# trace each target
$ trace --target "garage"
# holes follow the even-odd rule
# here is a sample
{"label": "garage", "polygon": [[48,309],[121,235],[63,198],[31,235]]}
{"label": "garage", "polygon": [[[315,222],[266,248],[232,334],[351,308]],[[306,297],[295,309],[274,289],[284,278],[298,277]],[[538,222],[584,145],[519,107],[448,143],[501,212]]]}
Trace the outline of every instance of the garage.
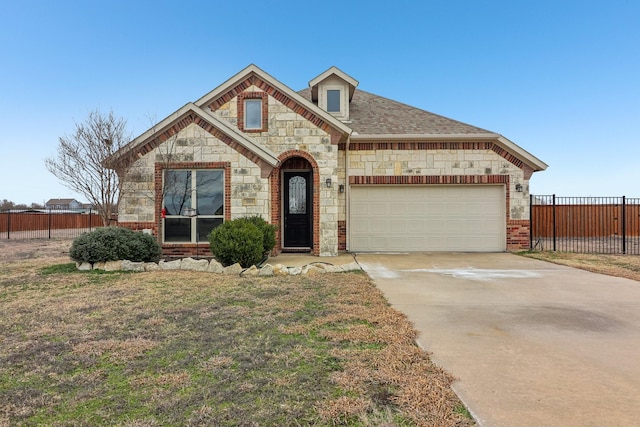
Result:
{"label": "garage", "polygon": [[353,252],[394,251],[448,251],[493,252],[506,250],[506,236],[505,190],[503,185],[415,185],[409,186],[387,185],[367,186],[351,186],[350,197],[350,243],[349,250]]}

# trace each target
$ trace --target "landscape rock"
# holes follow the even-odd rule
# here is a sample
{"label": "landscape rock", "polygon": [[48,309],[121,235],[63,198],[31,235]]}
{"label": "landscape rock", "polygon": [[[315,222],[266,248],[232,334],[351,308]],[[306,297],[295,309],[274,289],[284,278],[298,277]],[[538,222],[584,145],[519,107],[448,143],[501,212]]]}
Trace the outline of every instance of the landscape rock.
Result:
{"label": "landscape rock", "polygon": [[224,269],[223,265],[216,260],[215,259],[211,259],[209,263],[208,269],[207,271],[211,273],[222,273]]}
{"label": "landscape rock", "polygon": [[144,264],[144,270],[147,271],[155,271],[160,269],[159,265],[157,263],[153,262],[147,262],[145,263]]}
{"label": "landscape rock", "polygon": [[289,275],[289,271],[287,267],[282,264],[275,264],[277,265],[273,266],[273,274],[276,275]]}
{"label": "landscape rock", "polygon": [[302,272],[302,268],[300,267],[291,267],[287,270],[289,270],[289,275],[300,275]]}
{"label": "landscape rock", "polygon": [[109,261],[105,262],[104,269],[106,271],[117,271],[122,270],[123,261],[119,260],[121,261]]}
{"label": "landscape rock", "polygon": [[126,271],[131,271],[140,272],[144,271],[144,262],[133,262],[128,260],[125,260],[121,261],[121,270]]}
{"label": "landscape rock", "polygon": [[243,271],[240,275],[242,277],[255,277],[259,275],[260,271],[255,265],[252,265],[251,267]]}
{"label": "landscape rock", "polygon": [[267,263],[268,264],[263,265],[259,272],[259,276],[273,276],[274,274],[274,267],[271,265]]}
{"label": "landscape rock", "polygon": [[340,266],[333,265],[329,264],[324,264],[323,266],[324,270],[328,273],[338,273],[346,271]]}
{"label": "landscape rock", "polygon": [[351,271],[358,271],[362,270],[361,266],[357,263],[354,260],[354,262],[347,264],[345,264],[341,266],[342,270],[346,272]]}
{"label": "landscape rock", "polygon": [[104,270],[105,266],[105,262],[96,262],[95,264],[94,262],[92,268],[95,270]]}
{"label": "landscape rock", "polygon": [[169,261],[160,260],[159,265],[160,269],[165,270],[179,270],[181,265],[181,260],[179,260]]}
{"label": "landscape rock", "polygon": [[226,275],[239,275],[243,270],[243,269],[239,263],[236,263],[232,265],[224,268],[222,273]]}
{"label": "landscape rock", "polygon": [[310,264],[303,267],[300,274],[312,276],[320,274],[325,274],[326,272],[324,268]]}
{"label": "landscape rock", "polygon": [[90,263],[86,262],[81,262],[83,263],[76,263],[76,266],[79,271],[88,271],[92,270],[92,266]]}
{"label": "landscape rock", "polygon": [[189,257],[187,258],[183,258],[180,267],[181,270],[198,271],[207,271],[209,267],[209,261],[205,259],[194,259]]}

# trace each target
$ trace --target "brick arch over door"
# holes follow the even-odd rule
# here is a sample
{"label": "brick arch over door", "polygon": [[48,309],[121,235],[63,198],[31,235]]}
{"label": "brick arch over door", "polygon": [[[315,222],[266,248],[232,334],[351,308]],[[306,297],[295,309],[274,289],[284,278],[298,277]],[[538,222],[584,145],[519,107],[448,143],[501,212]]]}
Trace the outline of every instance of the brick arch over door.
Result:
{"label": "brick arch over door", "polygon": [[320,251],[319,236],[320,232],[319,197],[320,192],[319,187],[320,181],[318,165],[314,158],[307,152],[299,150],[293,150],[282,153],[278,156],[279,162],[278,166],[274,168],[271,174],[271,223],[277,226],[276,245],[273,252],[278,253],[282,252],[282,199],[283,195],[282,180],[282,169],[311,169],[313,178],[312,209],[313,218],[312,235],[312,251],[314,255],[319,256]]}

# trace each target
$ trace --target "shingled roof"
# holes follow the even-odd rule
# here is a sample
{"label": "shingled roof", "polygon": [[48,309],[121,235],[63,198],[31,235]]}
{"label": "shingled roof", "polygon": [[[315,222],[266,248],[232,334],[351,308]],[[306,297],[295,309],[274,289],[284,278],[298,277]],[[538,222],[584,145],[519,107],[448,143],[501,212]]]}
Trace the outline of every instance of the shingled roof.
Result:
{"label": "shingled roof", "polygon": [[[438,115],[415,107],[364,91],[356,89],[349,108],[351,123],[347,124],[353,131],[363,135],[401,135],[406,134],[410,135],[425,134],[438,135],[461,134],[480,134],[485,133],[493,135],[493,132]],[[297,93],[311,102],[311,89],[307,88]]]}

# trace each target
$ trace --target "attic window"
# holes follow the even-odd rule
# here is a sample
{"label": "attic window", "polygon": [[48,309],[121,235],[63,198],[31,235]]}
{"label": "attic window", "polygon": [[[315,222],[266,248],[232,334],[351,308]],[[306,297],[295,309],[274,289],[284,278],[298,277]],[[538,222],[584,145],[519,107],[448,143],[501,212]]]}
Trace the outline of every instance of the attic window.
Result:
{"label": "attic window", "polygon": [[245,130],[253,130],[262,128],[262,119],[261,115],[262,105],[262,99],[245,99],[245,105],[244,126]]}
{"label": "attic window", "polygon": [[340,106],[340,90],[329,89],[331,90],[327,90],[327,112],[333,112],[338,113],[341,111]]}
{"label": "attic window", "polygon": [[263,132],[267,131],[268,113],[268,96],[263,92],[242,92],[237,99],[238,121],[238,127],[241,131],[248,132]]}

